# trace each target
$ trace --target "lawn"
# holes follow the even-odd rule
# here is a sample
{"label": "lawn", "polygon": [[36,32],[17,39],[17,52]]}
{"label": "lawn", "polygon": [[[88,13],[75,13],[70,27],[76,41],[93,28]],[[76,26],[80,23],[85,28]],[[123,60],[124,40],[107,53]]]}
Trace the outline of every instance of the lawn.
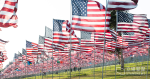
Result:
{"label": "lawn", "polygon": [[[125,64],[125,70],[120,70],[120,65],[116,65],[117,70],[116,73],[117,71],[116,75],[116,79],[146,79],[147,70],[147,61],[145,61],[145,63],[144,61],[142,65],[142,62],[135,63],[131,63]],[[95,79],[101,79],[102,77],[102,67],[97,67],[93,68],[83,69],[79,72],[80,71],[72,71],[71,74],[71,79],[94,79],[94,75],[95,77]],[[115,79],[115,65],[111,65],[109,66],[105,66],[103,71],[104,71],[103,75],[103,79]],[[53,79],[69,79],[70,75],[70,72],[60,72],[62,73],[54,74],[53,75]],[[52,74],[47,74],[49,75],[43,76],[43,79],[52,79]],[[150,79],[150,61],[149,63],[148,73],[148,77],[147,79]],[[20,78],[23,79],[35,79],[35,75],[34,77]],[[42,76],[36,76],[36,79],[42,79]]]}

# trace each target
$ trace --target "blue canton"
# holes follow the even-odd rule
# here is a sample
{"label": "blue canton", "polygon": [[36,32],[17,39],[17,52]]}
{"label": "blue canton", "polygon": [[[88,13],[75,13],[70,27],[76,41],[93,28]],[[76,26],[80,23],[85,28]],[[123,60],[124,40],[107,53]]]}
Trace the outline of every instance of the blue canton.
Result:
{"label": "blue canton", "polygon": [[45,40],[45,38],[41,36],[39,36],[39,44],[44,44]]}
{"label": "blue canton", "polygon": [[150,19],[148,19],[149,29],[150,27]]}
{"label": "blue canton", "polygon": [[53,31],[55,31],[62,32],[62,25],[65,20],[55,20],[54,18],[53,23]]}
{"label": "blue canton", "polygon": [[45,27],[45,37],[52,38],[53,36],[52,37],[53,33],[53,30],[47,27]]}
{"label": "blue canton", "polygon": [[32,48],[32,43],[28,41],[26,41],[26,47],[28,48]]}
{"label": "blue canton", "polygon": [[85,16],[87,16],[87,6],[88,0],[72,0],[72,15]]}
{"label": "blue canton", "polygon": [[26,50],[24,49],[22,49],[22,53],[23,55],[27,55]]}
{"label": "blue canton", "polygon": [[81,39],[91,39],[91,32],[89,32],[81,31]]}
{"label": "blue canton", "polygon": [[133,14],[127,13],[129,12],[122,11],[118,11],[118,22],[128,22],[129,23],[133,22]]}

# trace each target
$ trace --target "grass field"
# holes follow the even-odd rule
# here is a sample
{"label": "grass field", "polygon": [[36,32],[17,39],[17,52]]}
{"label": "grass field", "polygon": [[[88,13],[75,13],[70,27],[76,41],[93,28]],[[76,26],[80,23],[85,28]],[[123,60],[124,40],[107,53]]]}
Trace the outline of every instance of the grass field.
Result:
{"label": "grass field", "polygon": [[[147,70],[147,61],[145,61],[145,63],[144,61],[142,65],[142,62],[134,63],[125,64],[125,70],[120,70],[120,65],[116,65],[117,70],[116,73],[117,71],[116,75],[116,79],[146,79]],[[94,68],[84,69],[83,68],[80,72],[78,71],[72,71],[71,74],[71,79],[94,79],[94,75],[95,77],[95,79],[101,79],[102,77],[102,67],[95,67],[95,71],[94,73]],[[115,79],[115,65],[110,65],[112,66],[105,66],[103,71],[104,71],[103,75],[103,79]],[[53,79],[69,79],[70,75],[70,72],[60,72],[62,73],[54,74],[53,75]],[[52,79],[52,74],[48,74],[50,75],[43,76],[43,79]],[[149,61],[148,73],[148,77],[147,79],[150,79],[150,63]],[[21,78],[24,79],[35,79],[35,75],[34,77]],[[42,79],[42,76],[36,76],[36,79]]]}

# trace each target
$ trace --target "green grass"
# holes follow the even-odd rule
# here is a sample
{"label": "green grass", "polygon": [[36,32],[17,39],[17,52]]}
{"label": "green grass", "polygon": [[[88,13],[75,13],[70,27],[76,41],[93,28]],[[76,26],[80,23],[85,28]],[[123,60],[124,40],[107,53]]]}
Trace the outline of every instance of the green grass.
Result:
{"label": "green grass", "polygon": [[[120,69],[121,66],[120,65],[116,65],[117,68],[116,79],[146,79],[147,69],[147,61],[145,61],[144,63],[143,61],[143,65],[141,62],[136,63],[132,63],[126,64],[124,65],[125,69],[125,73],[124,75],[124,71]],[[102,67],[95,67],[95,74],[94,72],[94,68],[84,69],[83,69],[79,72],[80,71],[75,71],[71,72],[71,79],[79,79],[80,76],[80,79],[94,79],[94,75],[95,75],[95,79],[101,79],[102,77]],[[103,79],[115,79],[115,65],[110,65],[112,66],[106,66],[104,67]],[[54,74],[53,75],[53,79],[69,79],[70,75],[70,72],[66,73],[68,72],[60,72],[62,73]],[[43,76],[43,79],[52,79],[52,74],[48,74],[50,75]],[[150,63],[149,61],[148,75],[148,79],[150,79]],[[36,79],[42,79],[42,76],[36,76]],[[26,79],[35,79],[35,75],[34,77],[29,77]],[[145,73],[146,74],[141,74],[141,73]],[[27,78],[23,78],[21,79],[25,79]],[[140,68],[142,67],[143,69]],[[134,70],[135,67],[135,72]],[[106,67],[106,71],[105,68]],[[139,68],[141,69],[138,69]],[[144,71],[141,71],[142,70]]]}

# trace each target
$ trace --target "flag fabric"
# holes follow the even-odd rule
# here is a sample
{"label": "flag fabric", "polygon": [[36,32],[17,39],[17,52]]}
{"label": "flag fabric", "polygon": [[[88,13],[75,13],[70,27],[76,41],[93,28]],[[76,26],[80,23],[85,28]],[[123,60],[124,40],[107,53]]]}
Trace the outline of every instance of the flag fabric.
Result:
{"label": "flag fabric", "polygon": [[94,38],[93,34],[95,33],[91,32],[81,31],[81,40],[80,38],[81,42],[80,40],[81,44],[81,48],[82,47],[84,46],[85,48],[85,46],[88,47],[94,46]]}
{"label": "flag fabric", "polygon": [[146,19],[148,20],[149,27],[150,29],[150,19]]}
{"label": "flag fabric", "polygon": [[32,65],[32,62],[28,61],[27,62],[28,65]]}
{"label": "flag fabric", "polygon": [[137,7],[138,0],[108,0],[108,8],[106,9],[111,10],[129,10],[133,9]]}
{"label": "flag fabric", "polygon": [[3,67],[3,64],[1,62],[0,64],[0,69],[4,68]]}
{"label": "flag fabric", "polygon": [[77,37],[73,35],[71,35],[71,40],[70,37],[70,33],[66,31],[66,29],[69,23],[67,19],[66,21],[64,20],[58,20],[54,19],[53,22],[53,43],[59,43],[57,44],[62,43],[67,44],[71,42],[72,43],[79,43],[79,41]]}
{"label": "flag fabric", "polygon": [[5,0],[5,1],[4,5],[0,11],[0,27],[2,27],[6,28],[12,26],[16,28],[17,26],[18,18],[16,14],[18,6],[18,0]]}
{"label": "flag fabric", "polygon": [[146,33],[148,30],[148,26],[149,28],[148,23],[148,21],[145,14],[131,14],[127,12],[123,11],[119,11],[118,14],[118,24],[117,31],[120,32],[139,32],[143,34],[147,34]]}
{"label": "flag fabric", "polygon": [[4,62],[4,58],[3,53],[4,52],[0,51],[0,63],[3,62]]}
{"label": "flag fabric", "polygon": [[53,36],[53,30],[45,26],[45,37],[51,38],[52,40]]}
{"label": "flag fabric", "polygon": [[40,54],[40,52],[38,52],[38,44],[32,42],[26,41],[26,49],[27,55],[34,54]]}
{"label": "flag fabric", "polygon": [[47,38],[45,38],[44,47],[45,47],[45,51],[48,52],[54,52],[53,48],[54,49],[63,50],[65,45],[66,44],[60,43],[62,44],[56,43],[51,42],[53,41],[53,39]]}
{"label": "flag fabric", "polygon": [[4,61],[8,59],[6,51],[3,51],[3,55]]}
{"label": "flag fabric", "polygon": [[18,50],[18,61],[21,62],[23,61],[22,55]]}
{"label": "flag fabric", "polygon": [[18,60],[18,54],[15,53],[14,56],[14,60],[16,64]]}
{"label": "flag fabric", "polygon": [[3,41],[5,40],[0,39],[0,51],[5,51],[5,44],[9,42],[7,41]]}
{"label": "flag fabric", "polygon": [[53,42],[53,38],[52,40],[53,36],[53,30],[49,29],[51,28],[45,27],[45,35],[44,39],[45,37],[44,43],[44,47],[45,47],[44,51],[46,52],[50,52],[48,53],[53,52],[55,51],[52,49],[56,49],[63,50],[65,44],[60,43],[62,44],[54,43]]}
{"label": "flag fabric", "polygon": [[[100,3],[95,1],[89,0],[72,0],[72,27],[70,27],[74,30],[86,31],[91,32],[104,32],[105,26],[105,7]],[[109,27],[109,23],[111,16],[110,12],[108,10],[106,13],[106,32]]]}
{"label": "flag fabric", "polygon": [[91,36],[92,32],[81,31],[81,39],[91,39]]}
{"label": "flag fabric", "polygon": [[147,30],[148,32],[149,25],[148,21],[147,16],[146,14],[134,14],[134,17],[136,17],[136,20],[134,20],[140,24],[140,26],[138,27],[140,31],[138,31],[142,34],[146,35]]}
{"label": "flag fabric", "polygon": [[27,60],[27,56],[26,58],[27,54],[26,50],[22,48],[22,57],[25,62]]}
{"label": "flag fabric", "polygon": [[44,37],[39,35],[39,39],[38,50],[39,52],[43,52],[45,50],[44,47],[45,38]]}
{"label": "flag fabric", "polygon": [[18,71],[22,71],[17,68],[14,70]]}
{"label": "flag fabric", "polygon": [[[123,31],[131,32],[140,31],[136,28],[139,27],[137,25],[139,24],[137,23],[133,23],[133,14],[123,11],[118,11],[118,22],[117,31],[120,32],[125,32]],[[138,27],[136,27],[136,26],[137,26]]]}
{"label": "flag fabric", "polygon": [[104,32],[95,32],[94,35],[94,39],[97,41],[104,41],[104,40],[108,41],[112,41],[116,38],[113,37],[111,32],[105,32],[105,39],[104,36]]}

